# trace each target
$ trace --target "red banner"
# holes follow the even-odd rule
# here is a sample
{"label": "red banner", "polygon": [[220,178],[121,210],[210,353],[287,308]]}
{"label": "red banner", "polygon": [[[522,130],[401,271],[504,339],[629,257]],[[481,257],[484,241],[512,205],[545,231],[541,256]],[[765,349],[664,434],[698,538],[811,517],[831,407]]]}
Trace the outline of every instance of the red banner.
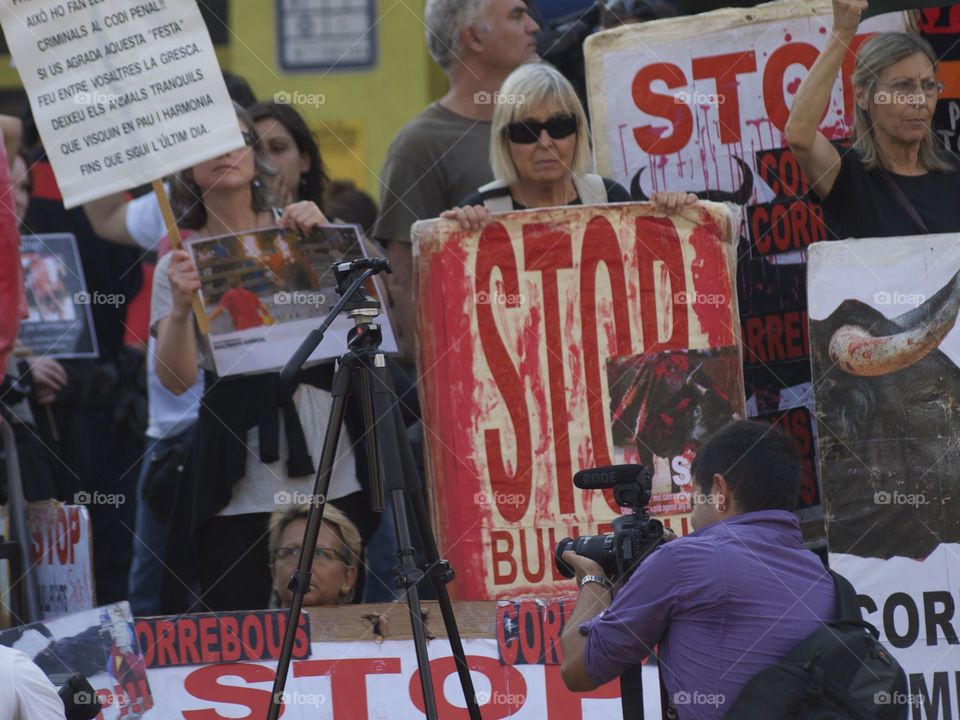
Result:
{"label": "red banner", "polygon": [[[526,594],[549,596],[569,591],[570,585],[554,568],[553,549],[564,537],[603,532],[619,512],[610,493],[576,490],[571,479],[577,470],[639,459],[654,470],[653,492],[680,493],[689,482],[670,478],[692,456],[698,436],[744,413],[742,377],[724,366],[738,367],[740,331],[735,301],[733,219],[724,206],[701,203],[680,216],[662,217],[645,204],[530,211],[499,216],[478,233],[468,233],[445,221],[417,225],[419,346],[429,471],[439,539],[459,578],[451,590],[462,599],[500,599]],[[690,395],[684,405],[662,387]],[[709,421],[703,421],[703,398],[710,399]],[[672,416],[669,424],[658,421],[664,412]]]}

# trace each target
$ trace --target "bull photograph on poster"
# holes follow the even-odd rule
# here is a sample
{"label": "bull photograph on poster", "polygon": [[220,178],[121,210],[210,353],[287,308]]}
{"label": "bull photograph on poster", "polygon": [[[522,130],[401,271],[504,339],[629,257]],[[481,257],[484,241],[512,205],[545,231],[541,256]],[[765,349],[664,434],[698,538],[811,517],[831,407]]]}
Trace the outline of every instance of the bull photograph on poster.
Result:
{"label": "bull photograph on poster", "polygon": [[[652,428],[667,413],[692,432],[722,426],[732,415],[742,416],[744,406],[734,272],[736,219],[725,205],[702,203],[665,218],[646,203],[516,212],[497,216],[480,231],[466,232],[447,221],[431,221],[415,226],[420,367],[431,369],[422,378],[422,409],[426,428],[427,464],[439,543],[459,573],[450,590],[463,600],[500,599],[528,593],[543,597],[570,593],[570,583],[553,564],[554,548],[562,538],[607,532],[620,511],[610,493],[575,489],[572,476],[578,471],[628,461],[619,446],[641,447],[662,488],[661,519],[679,534],[688,533],[688,498],[672,491],[671,466],[683,468],[696,448]],[[613,434],[615,415],[624,427]]]}
{"label": "bull photograph on poster", "polygon": [[860,593],[865,618],[880,630],[882,638],[908,673],[915,718],[955,717],[960,653],[956,630],[955,599],[960,591],[960,512],[957,501],[960,490],[960,330],[956,326],[960,302],[960,248],[956,234],[824,242],[811,249],[809,266],[810,334],[822,486],[831,568],[848,577]]}

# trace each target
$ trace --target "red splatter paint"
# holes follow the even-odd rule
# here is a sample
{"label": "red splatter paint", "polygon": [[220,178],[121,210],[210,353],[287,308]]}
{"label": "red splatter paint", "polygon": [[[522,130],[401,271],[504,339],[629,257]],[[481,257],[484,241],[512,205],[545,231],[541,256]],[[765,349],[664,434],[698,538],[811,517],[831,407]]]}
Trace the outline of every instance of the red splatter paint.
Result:
{"label": "red splatter paint", "polygon": [[787,91],[792,94],[795,94],[797,91],[801,82],[801,78],[797,78],[789,82],[787,86]]}

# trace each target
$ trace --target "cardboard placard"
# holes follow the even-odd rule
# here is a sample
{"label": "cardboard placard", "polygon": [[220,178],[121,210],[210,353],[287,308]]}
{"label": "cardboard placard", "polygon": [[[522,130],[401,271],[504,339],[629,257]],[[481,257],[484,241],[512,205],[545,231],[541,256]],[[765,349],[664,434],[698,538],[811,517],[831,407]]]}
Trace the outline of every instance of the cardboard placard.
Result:
{"label": "cardboard placard", "polygon": [[[673,437],[657,438],[653,427],[624,420],[624,431],[614,436],[612,416],[619,411],[635,418],[639,398],[614,404],[622,382],[641,386],[657,399],[648,412],[673,411],[673,398],[642,372],[618,372],[626,365],[660,362],[688,368],[675,376],[679,386],[697,382],[719,386],[735,411],[744,412],[734,274],[733,216],[725,206],[702,202],[678,216],[662,217],[645,204],[559,208],[497,215],[481,232],[463,232],[453,222],[433,221],[416,224],[419,362],[424,371],[421,393],[431,490],[440,545],[458,572],[450,591],[458,598],[475,600],[568,594],[571,585],[553,566],[555,544],[565,537],[606,531],[618,512],[610,492],[576,490],[571,479],[577,470],[614,464],[626,457],[614,444],[623,436],[627,446],[649,448],[671,457],[644,457],[671,494],[676,458],[694,449]],[[733,358],[732,372],[711,372],[711,379],[697,375],[706,350]],[[689,530],[681,515],[666,515],[681,535]],[[687,409],[691,415],[704,407],[696,401]],[[685,507],[659,508],[682,514]],[[687,427],[681,412],[676,427]]]}

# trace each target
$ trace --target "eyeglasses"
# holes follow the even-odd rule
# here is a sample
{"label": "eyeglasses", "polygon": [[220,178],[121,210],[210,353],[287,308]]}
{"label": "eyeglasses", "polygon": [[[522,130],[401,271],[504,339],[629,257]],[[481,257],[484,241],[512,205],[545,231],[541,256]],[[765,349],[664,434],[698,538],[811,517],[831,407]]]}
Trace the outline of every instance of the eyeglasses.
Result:
{"label": "eyeglasses", "polygon": [[883,86],[889,89],[893,94],[893,100],[899,102],[910,102],[909,96],[918,97],[921,93],[927,98],[936,97],[941,93],[944,87],[942,83],[932,79],[928,79],[920,83],[910,80],[904,80],[891,83],[877,83],[877,86]]}
{"label": "eyeglasses", "polygon": [[[349,564],[348,559],[345,554],[333,549],[317,546],[314,552],[314,562],[322,564],[328,564],[339,560],[346,564]],[[273,550],[273,558],[274,562],[290,563],[294,562],[298,562],[301,556],[301,547],[282,547]]]}
{"label": "eyeglasses", "polygon": [[574,115],[556,115],[544,122],[529,120],[520,121],[509,124],[504,128],[504,133],[511,142],[519,144],[531,144],[538,141],[543,130],[546,130],[552,139],[557,140],[565,138],[576,133],[579,128],[578,118]]}

